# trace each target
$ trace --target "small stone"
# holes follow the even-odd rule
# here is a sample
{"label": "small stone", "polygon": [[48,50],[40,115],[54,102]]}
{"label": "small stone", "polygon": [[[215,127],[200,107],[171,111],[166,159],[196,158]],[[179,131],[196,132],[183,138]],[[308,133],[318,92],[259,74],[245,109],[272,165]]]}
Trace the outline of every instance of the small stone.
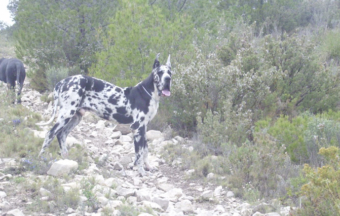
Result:
{"label": "small stone", "polygon": [[164,183],[162,184],[157,185],[157,188],[166,192],[174,188],[174,186],[170,184]]}
{"label": "small stone", "polygon": [[235,196],[233,192],[232,191],[228,191],[226,196],[228,197],[226,198],[230,198]]}
{"label": "small stone", "polygon": [[116,131],[112,132],[112,133],[110,137],[112,139],[119,139],[122,134],[120,131]]}
{"label": "small stone", "polygon": [[181,188],[174,188],[161,195],[163,197],[166,199],[171,200],[169,201],[177,202],[178,199],[182,196],[183,196],[183,193]]}
{"label": "small stone", "polygon": [[42,196],[48,196],[48,197],[52,195],[51,192],[43,188],[39,188],[41,189],[39,191]]}
{"label": "small stone", "polygon": [[217,197],[221,196],[221,195],[223,191],[223,190],[222,186],[219,186],[215,188],[214,192],[214,196]]}
{"label": "small stone", "polygon": [[130,196],[136,195],[135,194],[135,190],[133,189],[124,188],[119,186],[116,190],[118,195],[122,196],[126,198]]}
{"label": "small stone", "polygon": [[108,202],[109,201],[106,197],[102,196],[98,196],[100,197],[97,197],[98,202],[102,205],[100,206],[105,206]]}
{"label": "small stone", "polygon": [[151,141],[162,138],[164,139],[164,138],[163,134],[159,131],[154,130],[150,130],[146,132],[146,139],[149,141]]}
{"label": "small stone", "polygon": [[0,198],[3,198],[7,196],[7,195],[4,191],[0,191]]}
{"label": "small stone", "polygon": [[120,136],[119,140],[123,143],[128,142],[132,142],[132,138],[131,137],[126,135],[121,135],[123,136]]}
{"label": "small stone", "polygon": [[207,176],[208,179],[210,179],[214,178],[214,173],[209,173]]}
{"label": "small stone", "polygon": [[60,176],[67,175],[72,171],[77,169],[78,167],[78,163],[75,161],[64,159],[66,160],[60,160],[52,164],[51,168],[48,170],[47,174],[49,175],[56,176]]}
{"label": "small stone", "polygon": [[15,209],[8,211],[6,214],[6,215],[11,216],[25,216],[21,210],[17,209]]}
{"label": "small stone", "polygon": [[119,124],[114,128],[114,131],[120,131],[122,135],[126,135],[130,133],[131,133],[131,129],[129,125]]}
{"label": "small stone", "polygon": [[161,206],[163,210],[167,210],[168,207],[170,202],[169,201],[169,200],[164,199],[157,197],[153,197],[151,201],[155,203],[156,203]]}
{"label": "small stone", "polygon": [[68,148],[69,148],[76,144],[77,145],[82,145],[82,143],[78,140],[75,138],[71,136],[68,136],[66,139],[66,144]]}
{"label": "small stone", "polygon": [[194,210],[194,208],[192,204],[189,200],[183,200],[175,204],[175,208],[176,208],[184,212],[185,213],[192,213]]}
{"label": "small stone", "polygon": [[213,198],[213,191],[209,190],[205,191],[201,194],[201,197],[205,200],[210,200],[208,199]]}
{"label": "small stone", "polygon": [[145,207],[148,207],[159,211],[163,211],[162,207],[156,203],[149,201],[144,201],[142,202]]}

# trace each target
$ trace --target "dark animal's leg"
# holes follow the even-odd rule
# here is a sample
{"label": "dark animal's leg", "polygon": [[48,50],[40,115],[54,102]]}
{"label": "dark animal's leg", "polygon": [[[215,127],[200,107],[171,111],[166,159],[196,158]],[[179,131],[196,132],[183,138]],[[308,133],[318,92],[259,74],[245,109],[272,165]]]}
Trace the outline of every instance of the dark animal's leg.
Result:
{"label": "dark animal's leg", "polygon": [[62,154],[62,157],[65,158],[67,157],[68,152],[66,144],[66,139],[69,133],[78,125],[82,118],[82,114],[78,111],[76,113],[68,123],[63,128],[57,135],[57,137]]}
{"label": "dark animal's leg", "polygon": [[145,171],[143,166],[145,154],[145,149],[147,152],[146,140],[145,135],[146,131],[145,126],[142,126],[135,130],[134,131],[134,139],[135,153],[136,157],[135,159],[134,166],[135,164],[138,168],[139,173],[143,176],[145,175]]}
{"label": "dark animal's leg", "polygon": [[8,92],[10,96],[11,100],[14,105],[15,102],[15,81],[14,83],[10,82],[7,82]]}
{"label": "dark animal's leg", "polygon": [[17,65],[17,85],[19,86],[17,96],[17,102],[20,103],[21,103],[21,97],[20,97],[26,75],[25,69],[24,69],[23,65]]}
{"label": "dark animal's leg", "polygon": [[20,82],[18,91],[17,95],[18,99],[17,97],[17,103],[21,103],[21,95],[20,97],[23,86],[23,83],[21,83]]}
{"label": "dark animal's leg", "polygon": [[[9,92],[11,95],[12,104],[13,103],[15,103],[15,89],[16,83],[15,84],[16,80],[16,74],[14,73],[12,73],[12,69],[9,64],[8,66],[7,64],[6,72],[7,86],[10,91]],[[13,95],[12,96],[12,91],[13,91]],[[13,96],[14,98],[12,98]]]}

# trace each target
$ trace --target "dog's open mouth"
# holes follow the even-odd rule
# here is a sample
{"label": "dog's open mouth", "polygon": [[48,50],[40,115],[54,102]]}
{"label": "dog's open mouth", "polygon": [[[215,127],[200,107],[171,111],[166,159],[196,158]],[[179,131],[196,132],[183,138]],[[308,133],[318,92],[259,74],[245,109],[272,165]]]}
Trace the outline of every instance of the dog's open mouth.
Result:
{"label": "dog's open mouth", "polygon": [[167,97],[171,95],[171,92],[168,90],[162,90],[162,96],[163,96]]}

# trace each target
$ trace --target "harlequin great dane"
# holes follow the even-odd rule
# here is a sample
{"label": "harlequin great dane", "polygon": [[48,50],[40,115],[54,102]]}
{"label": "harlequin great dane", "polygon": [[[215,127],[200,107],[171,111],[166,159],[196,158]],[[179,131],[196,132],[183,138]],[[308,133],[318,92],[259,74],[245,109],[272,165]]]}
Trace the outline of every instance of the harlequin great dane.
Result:
{"label": "harlequin great dane", "polygon": [[137,165],[140,174],[145,176],[144,163],[147,169],[152,170],[147,161],[148,153],[148,146],[146,140],[146,134],[147,124],[155,117],[159,104],[160,96],[170,96],[171,78],[172,73],[171,71],[170,54],[165,65],[160,65],[158,58],[160,54],[157,54],[153,67],[152,73],[143,81],[132,87],[121,88],[105,81],[91,77],[82,75],[77,75],[69,77],[57,83],[54,89],[54,109],[51,119],[45,123],[38,123],[38,125],[46,125],[52,122],[56,114],[57,107],[60,107],[58,117],[56,123],[46,135],[39,157],[50,144],[54,137],[57,136],[61,151],[62,156],[66,157],[68,153],[65,142],[68,135],[73,128],[80,122],[85,111],[91,111],[103,118],[109,120],[115,120],[123,124],[130,124],[134,134],[135,160],[134,164]]}

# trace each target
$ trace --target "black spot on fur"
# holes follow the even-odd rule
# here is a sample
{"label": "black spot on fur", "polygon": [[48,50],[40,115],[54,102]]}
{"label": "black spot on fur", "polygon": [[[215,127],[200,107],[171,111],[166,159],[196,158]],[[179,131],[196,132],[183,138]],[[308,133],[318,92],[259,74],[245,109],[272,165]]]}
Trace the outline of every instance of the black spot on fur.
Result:
{"label": "black spot on fur", "polygon": [[137,121],[135,122],[130,126],[131,128],[131,129],[135,130],[139,128],[140,122]]}
{"label": "black spot on fur", "polygon": [[124,115],[127,114],[127,111],[125,107],[117,107],[116,109],[117,113]]}
{"label": "black spot on fur", "polygon": [[120,88],[116,88],[115,91],[119,93],[123,92],[122,91]]}
{"label": "black spot on fur", "polygon": [[72,103],[71,101],[71,105],[74,105],[75,104],[74,100]]}
{"label": "black spot on fur", "polygon": [[128,116],[128,117],[124,115],[118,114],[120,113],[115,113],[117,114],[113,114],[112,117],[117,121],[122,124],[129,124],[133,122],[133,120],[132,116]]}
{"label": "black spot on fur", "polygon": [[93,82],[94,84],[92,89],[96,92],[100,92],[103,91],[105,85],[102,81],[97,79],[93,79]]}
{"label": "black spot on fur", "polygon": [[104,112],[106,113],[103,114],[103,118],[107,120],[109,120],[110,116],[111,113]]}
{"label": "black spot on fur", "polygon": [[117,101],[118,102],[115,96],[116,95],[111,95],[108,100],[108,102],[114,105],[117,105]]}
{"label": "black spot on fur", "polygon": [[70,114],[73,115],[74,115],[75,111],[76,110],[71,110]]}
{"label": "black spot on fur", "polygon": [[130,94],[130,92],[132,88],[133,87],[128,87],[130,88],[125,88],[124,90],[124,94],[126,98],[128,98]]}
{"label": "black spot on fur", "polygon": [[98,110],[98,108],[96,104],[92,103],[89,104],[91,105],[89,106],[94,107],[95,110]]}
{"label": "black spot on fur", "polygon": [[81,98],[82,97],[84,92],[83,91],[82,89],[79,89],[78,94]]}
{"label": "black spot on fur", "polygon": [[111,109],[107,107],[105,107],[105,109],[108,113],[112,113],[112,109]]}
{"label": "black spot on fur", "polygon": [[139,120],[144,121],[145,117],[141,117],[141,119]]}

